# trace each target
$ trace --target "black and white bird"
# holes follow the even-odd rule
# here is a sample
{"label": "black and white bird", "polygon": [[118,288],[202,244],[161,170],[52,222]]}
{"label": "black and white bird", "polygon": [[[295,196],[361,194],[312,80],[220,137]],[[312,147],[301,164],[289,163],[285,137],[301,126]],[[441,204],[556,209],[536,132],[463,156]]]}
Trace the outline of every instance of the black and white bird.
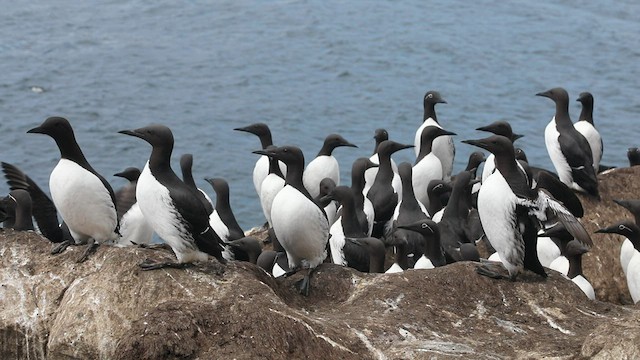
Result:
{"label": "black and white bird", "polygon": [[[36,222],[39,232],[46,238],[53,243],[61,243],[66,241],[71,243],[75,242],[72,237],[66,224],[60,224],[58,219],[57,210],[52,200],[33,180],[17,167],[8,163],[2,162],[1,166],[8,184],[11,190],[16,190],[20,189],[28,192],[30,196],[32,204],[32,215]],[[5,220],[4,227],[13,227],[15,220],[15,209],[6,215],[10,217],[10,224]],[[9,203],[10,207],[14,204]]]}
{"label": "black and white bird", "polygon": [[335,223],[331,226],[329,243],[332,262],[339,265],[350,267],[362,272],[381,272],[381,268],[384,263],[384,244],[378,239],[369,237],[362,228],[358,220],[356,210],[353,190],[349,187],[343,186],[336,186],[326,197],[327,198],[338,201],[341,206],[341,215]]}
{"label": "black and white bird", "polygon": [[593,167],[593,159],[591,149],[587,140],[574,126],[569,115],[569,96],[564,88],[554,88],[547,91],[536,94],[554,100],[556,107],[555,115],[545,129],[545,143],[551,160],[561,181],[573,189],[578,191],[587,193],[599,198],[598,185],[596,171]]}
{"label": "black and white bird", "polygon": [[325,178],[320,182],[319,189],[319,194],[313,200],[320,205],[323,209],[327,217],[330,226],[333,225],[338,218],[338,211],[339,205],[338,201],[329,199],[330,198],[325,197],[334,190],[337,185],[331,178]]}
{"label": "black and white bird", "polygon": [[[400,224],[410,224],[422,219],[430,218],[426,208],[415,196],[412,181],[412,166],[406,162],[402,162],[398,168],[402,183],[403,191],[394,212],[393,219],[393,223]],[[402,237],[407,244],[407,252],[413,255],[414,259],[418,259],[423,255],[424,247],[424,237],[420,233],[400,228],[395,228],[395,237]],[[394,228],[390,223],[385,231],[385,238],[388,238]]]}
{"label": "black and white bird", "polygon": [[[265,123],[255,123],[244,127],[236,128],[233,130],[251,133],[259,137],[261,144],[263,150],[270,146],[273,145],[272,136],[270,129]],[[253,183],[257,193],[260,197],[262,183],[269,172],[269,168],[268,157],[262,156],[257,160],[253,170]],[[280,162],[279,165],[283,174],[286,174],[286,165]]]}
{"label": "black and white bird", "polygon": [[[379,128],[375,130],[374,137],[375,145],[373,153],[369,159],[372,163],[377,166],[370,168],[365,171],[365,186],[363,190],[364,196],[367,193],[374,181],[378,171],[379,160],[378,151],[380,144],[384,141],[389,139],[389,135],[387,130],[383,128]],[[397,188],[401,188],[399,176],[397,174],[398,170],[395,161],[391,158],[391,165],[394,172],[394,178],[393,183]]]}
{"label": "black and white bird", "polygon": [[[620,251],[620,260],[623,271],[626,275],[627,270],[627,266],[635,251],[634,247],[631,241],[627,238],[625,238],[622,243]],[[640,222],[640,200],[625,200],[613,199],[614,202],[628,210],[634,217],[635,224],[638,225]]]}
{"label": "black and white bird", "polygon": [[429,184],[427,191],[429,198],[429,203],[428,212],[432,218],[436,223],[440,221],[444,212],[445,204],[443,200],[443,197],[451,192],[452,188],[450,183],[446,181],[442,180],[432,180]]}
{"label": "black and white bird", "polygon": [[372,202],[375,216],[372,236],[379,238],[383,236],[385,227],[392,218],[395,208],[399,200],[399,196],[398,192],[392,185],[394,174],[391,164],[391,155],[397,151],[413,147],[413,145],[406,145],[390,140],[386,140],[381,143],[378,152],[380,161],[378,174],[377,174],[373,184],[365,196]]}
{"label": "black and white bird", "polygon": [[337,134],[330,134],[325,139],[322,147],[315,158],[309,163],[304,171],[303,178],[303,182],[305,187],[310,194],[314,198],[318,196],[320,183],[324,178],[329,178],[335,182],[336,186],[340,185],[340,173],[338,161],[332,154],[337,147],[358,147]]}
{"label": "black and white bird", "polygon": [[[506,121],[496,121],[488,125],[476,129],[476,130],[489,132],[498,135],[504,136],[508,138],[513,142],[520,138],[524,136],[524,135],[517,134],[513,133],[511,125]],[[495,169],[495,155],[489,154],[486,160],[483,168],[482,177],[483,182]]]}
{"label": "black and white bird", "polygon": [[[439,103],[447,103],[437,91],[428,91],[425,95],[423,101],[423,106],[424,110],[423,117],[423,122],[416,132],[414,141],[415,145],[415,156],[419,157],[421,150],[421,141],[422,133],[425,128],[430,126],[441,127],[438,121],[435,110],[435,105]],[[455,148],[452,137],[445,135],[435,140],[432,147],[432,151],[440,160],[442,167],[443,178],[448,181],[452,175],[453,163],[455,155]]]}
{"label": "black and white bird", "polygon": [[417,233],[423,237],[423,247],[422,254],[415,263],[414,269],[431,269],[437,267],[446,265],[447,261],[446,261],[444,252],[441,246],[440,237],[439,225],[427,218],[422,219],[408,224],[399,224],[396,228]]}
{"label": "black and white bird", "polygon": [[[261,206],[268,225],[270,228],[272,226],[271,217],[271,209],[273,200],[279,191],[284,187],[285,183],[284,175],[281,170],[279,164],[280,164],[279,160],[265,156],[262,157],[269,159],[269,173],[264,179],[260,188],[260,192],[259,194]],[[277,148],[275,146],[271,145],[265,149],[270,150]]]}
{"label": "black and white bird", "polygon": [[[592,243],[585,229],[567,209],[554,199],[543,189],[537,187],[532,190],[529,180],[517,163],[513,144],[510,139],[499,135],[494,135],[490,137],[478,140],[466,140],[462,142],[480,147],[493,153],[496,159],[496,171],[487,178],[478,193],[478,210],[481,222],[487,238],[500,257],[509,274],[509,278],[513,280],[526,269],[545,277],[547,275],[537,256],[536,247],[539,222],[548,220],[550,216],[556,217],[575,238],[586,246],[591,247]],[[480,274],[497,278],[504,278],[498,272],[490,270],[488,264],[478,268]]]}
{"label": "black and white bird", "polygon": [[622,235],[633,245],[633,249],[628,249],[626,253],[621,251],[620,261],[622,267],[625,272],[628,288],[634,303],[640,302],[640,228],[634,222],[626,220],[608,227],[597,230],[596,233],[609,233]]}
{"label": "black and white bird", "polygon": [[629,166],[632,167],[638,165],[640,165],[640,150],[636,147],[632,147],[630,148],[629,148],[627,153],[627,157],[629,161]]}
{"label": "black and white bird", "polygon": [[[61,159],[51,173],[49,183],[51,196],[57,210],[66,224],[76,244],[87,243],[89,245],[78,261],[84,261],[98,244],[116,241],[120,235],[116,206],[115,194],[109,183],[89,164],[76,140],[73,129],[67,119],[60,117],[50,117],[39,126],[29,130],[28,133],[35,133],[47,135],[54,139],[60,151]],[[65,241],[61,244],[60,250],[70,244]]]}
{"label": "black and white bird", "polygon": [[209,221],[210,225],[219,237],[225,242],[227,242],[245,237],[245,233],[240,226],[237,221],[230,204],[230,191],[228,182],[221,178],[207,178],[205,179],[212,187],[216,194],[216,202],[214,210],[209,217]]}
{"label": "black and white bird", "polygon": [[137,182],[141,172],[137,167],[130,167],[121,172],[113,175],[125,178],[130,182],[116,191],[116,201],[120,225],[120,232],[122,235],[118,240],[118,245],[126,246],[133,245],[145,245],[151,243],[153,236],[153,229],[142,213],[136,199]]}
{"label": "black and white bird", "polygon": [[165,267],[183,267],[192,262],[208,260],[209,256],[213,256],[221,262],[225,262],[222,256],[223,244],[221,240],[209,225],[209,215],[205,206],[198,196],[198,191],[181,180],[172,169],[170,162],[174,144],[174,138],[170,129],[163,125],[156,124],[133,130],[124,130],[119,133],[140,138],[149,143],[152,147],[151,155],[139,178],[136,193],[138,203],[143,214],[159,237],[171,247],[177,258],[177,262],[164,262],[154,263],[150,261],[146,261],[140,264],[143,270],[150,270]]}
{"label": "black and white bird", "polygon": [[440,241],[448,263],[465,260],[460,257],[460,246],[465,243],[474,244],[476,240],[468,226],[468,219],[470,212],[467,202],[471,190],[470,185],[472,175],[470,171],[462,171],[456,175],[451,194],[448,203],[438,224]]}
{"label": "black and white bird", "polygon": [[32,202],[28,191],[21,189],[17,189],[15,190],[11,190],[9,194],[0,200],[0,213],[5,215],[8,213],[12,213],[14,220],[10,227],[5,226],[5,228],[11,228],[17,231],[30,231],[34,230],[32,211]]}
{"label": "black and white bird", "polygon": [[594,99],[592,94],[588,92],[582,92],[576,100],[582,104],[582,109],[578,120],[574,125],[575,129],[583,135],[588,142],[592,153],[593,163],[593,167],[597,174],[600,172],[599,168],[603,153],[603,142],[600,134],[595,127],[593,119]]}
{"label": "black and white bird", "polygon": [[298,286],[298,291],[308,297],[310,289],[310,278],[316,267],[322,263],[327,256],[326,248],[329,237],[329,224],[325,212],[313,199],[303,184],[304,156],[301,150],[294,146],[284,146],[273,149],[255,151],[255,153],[269,156],[282,161],[287,165],[287,173],[284,187],[276,196],[273,202],[271,213],[273,229],[277,238],[287,254],[290,269],[306,269],[306,274]]}
{"label": "black and white bird", "polygon": [[421,140],[420,151],[413,167],[413,173],[412,178],[413,186],[416,198],[427,207],[429,206],[429,200],[427,190],[430,181],[435,180],[450,180],[451,174],[446,175],[442,170],[443,166],[441,160],[433,150],[432,146],[439,137],[446,136],[456,135],[455,133],[448,131],[438,126],[428,126],[421,132]]}
{"label": "black and white bird", "polygon": [[187,185],[196,190],[196,194],[203,204],[207,210],[208,214],[212,214],[214,210],[212,202],[210,198],[205,191],[197,187],[193,174],[192,170],[193,164],[193,154],[183,154],[180,159],[180,166],[183,180]]}
{"label": "black and white bird", "polygon": [[351,178],[352,179],[351,188],[354,194],[355,210],[360,225],[367,236],[371,236],[372,233],[375,216],[373,205],[369,199],[364,194],[366,172],[371,168],[375,168],[379,167],[368,158],[363,157],[355,160],[352,165]]}

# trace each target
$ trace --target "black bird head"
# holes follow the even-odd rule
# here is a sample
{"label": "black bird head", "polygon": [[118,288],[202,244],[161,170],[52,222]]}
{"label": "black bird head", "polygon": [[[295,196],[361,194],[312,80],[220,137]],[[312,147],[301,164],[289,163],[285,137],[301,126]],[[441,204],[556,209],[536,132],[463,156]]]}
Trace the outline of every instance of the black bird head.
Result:
{"label": "black bird head", "polygon": [[397,229],[404,229],[420,233],[424,236],[435,235],[439,235],[439,231],[437,223],[427,218],[420,220],[410,224],[397,225]]}
{"label": "black bird head", "polygon": [[622,235],[630,239],[633,237],[638,237],[640,234],[640,230],[637,225],[633,221],[626,220],[616,224],[612,225],[608,227],[602,228],[595,231],[595,233],[610,233]]}
{"label": "black bird head", "polygon": [[580,102],[583,106],[592,106],[594,101],[593,95],[591,93],[587,92],[582,92],[576,100],[576,101]]}
{"label": "black bird head", "polygon": [[569,97],[567,92],[564,88],[558,87],[550,89],[544,92],[537,93],[536,95],[546,97],[552,99],[555,103],[562,102],[566,102],[568,105]]}
{"label": "black bird head", "polygon": [[443,103],[445,104],[447,103],[442,97],[439,92],[435,91],[428,91],[425,95],[423,101],[424,107],[431,106],[439,103]]}
{"label": "black bird head", "polygon": [[378,152],[381,155],[385,154],[385,155],[389,156],[394,153],[400,150],[414,147],[414,145],[403,144],[390,140],[384,140],[380,145]]}
{"label": "black bird head", "polygon": [[125,130],[119,131],[119,133],[140,138],[144,140],[154,147],[158,147],[158,148],[170,146],[169,147],[173,148],[174,138],[171,130],[166,126],[158,124],[153,124],[151,125],[133,130]]}
{"label": "black bird head", "polygon": [[484,139],[472,140],[464,140],[461,142],[468,144],[480,147],[494,154],[495,155],[507,153],[511,153],[515,157],[514,147],[510,139],[506,137],[499,135],[493,135]]}
{"label": "black bird head", "polygon": [[515,134],[513,133],[511,125],[505,121],[496,121],[488,125],[478,128],[475,130],[490,132],[496,135],[501,135],[511,139],[513,143],[514,142],[525,135]]}
{"label": "black bird head", "polygon": [[287,166],[302,162],[304,166],[304,157],[303,153],[301,149],[295,146],[280,146],[282,147],[268,148],[270,149],[252,151],[255,154],[265,155],[276,159],[284,162]]}
{"label": "black bird head", "polygon": [[244,127],[234,128],[235,131],[239,131],[246,132],[253,134],[259,137],[267,135],[271,135],[271,133],[269,127],[264,123],[255,123]]}
{"label": "black bird head", "polygon": [[129,167],[124,170],[124,171],[114,174],[114,176],[121,177],[126,179],[130,181],[136,181],[139,177],[141,173],[141,172],[138,168],[134,167]]}
{"label": "black bird head", "polygon": [[64,118],[60,117],[49,117],[39,126],[31,129],[26,132],[29,133],[35,133],[48,135],[57,141],[60,140],[65,140],[69,138],[69,137],[74,138],[74,133],[72,128],[68,120]]}

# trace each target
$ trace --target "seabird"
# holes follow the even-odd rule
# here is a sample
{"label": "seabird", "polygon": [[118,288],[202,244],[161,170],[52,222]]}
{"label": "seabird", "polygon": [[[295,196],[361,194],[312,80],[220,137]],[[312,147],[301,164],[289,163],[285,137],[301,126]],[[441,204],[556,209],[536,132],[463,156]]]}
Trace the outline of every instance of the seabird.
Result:
{"label": "seabird", "polygon": [[575,129],[582,134],[587,141],[591,150],[593,162],[593,167],[596,172],[599,172],[599,167],[603,152],[603,142],[601,136],[594,125],[593,118],[594,99],[591,93],[587,92],[582,92],[576,100],[582,104],[582,109],[578,120],[574,125]]}
{"label": "seabird", "polygon": [[342,186],[337,186],[328,194],[325,197],[329,199],[338,201],[341,206],[341,215],[335,223],[331,226],[329,242],[331,255],[333,263],[344,266],[350,267],[362,272],[368,272],[373,268],[374,271],[381,272],[381,268],[384,263],[384,244],[378,239],[369,237],[363,230],[358,221],[356,211],[353,191],[350,187]]}
{"label": "seabird", "polygon": [[352,181],[351,188],[354,194],[355,209],[358,221],[363,230],[370,237],[372,232],[375,216],[373,205],[369,199],[364,196],[364,192],[366,172],[371,168],[378,167],[378,165],[374,163],[368,158],[363,157],[355,160],[352,166],[351,177]]}
{"label": "seabird", "polygon": [[569,114],[569,95],[563,88],[554,88],[536,95],[553,99],[556,105],[555,115],[545,129],[545,143],[552,162],[561,181],[573,189],[578,191],[587,193],[595,197],[599,197],[596,173],[593,167],[593,160],[590,146],[584,136],[578,132],[571,121]]}
{"label": "seabird", "polygon": [[15,190],[11,190],[9,194],[0,200],[0,207],[5,215],[10,212],[13,212],[14,216],[14,223],[9,227],[17,231],[33,231],[34,229],[32,218],[32,203],[30,195],[26,190],[17,189]]}
{"label": "seabird", "polygon": [[[279,160],[265,156],[262,157],[269,159],[269,173],[264,179],[261,186],[259,195],[262,209],[269,227],[272,227],[271,216],[271,209],[273,200],[279,191],[284,187],[285,183],[284,176],[279,165],[280,164]],[[266,148],[268,150],[275,149],[275,146],[271,145]]]}
{"label": "seabird", "polygon": [[[590,250],[577,240],[570,240],[564,247],[562,256],[551,264],[550,268],[560,272],[575,283],[585,294],[590,300],[595,300],[595,291],[589,281],[584,277],[582,269],[582,255]],[[566,261],[566,265],[562,264],[562,268],[557,268],[556,265],[560,259],[564,259]]]}
{"label": "seabird", "polygon": [[153,236],[153,229],[143,215],[135,196],[137,187],[137,182],[141,172],[137,167],[129,167],[122,172],[114,174],[114,176],[122,177],[130,181],[129,183],[119,189],[115,194],[118,213],[120,224],[120,232],[123,236],[118,239],[118,244],[126,246],[133,245],[146,245],[151,243]]}
{"label": "seabird", "polygon": [[445,205],[442,200],[443,195],[450,193],[452,189],[450,183],[446,181],[442,180],[431,180],[427,189],[427,193],[429,197],[429,203],[428,212],[431,216],[432,220],[439,222],[442,217],[444,211]]}
{"label": "seabird", "polygon": [[633,244],[633,250],[632,254],[625,254],[625,258],[621,255],[621,265],[626,275],[627,284],[633,300],[636,303],[640,302],[640,228],[633,222],[627,220],[611,226],[597,230],[596,233],[612,233],[624,236]]}
{"label": "seabird", "polygon": [[[244,127],[236,128],[233,130],[251,133],[259,137],[263,150],[272,145],[273,145],[271,132],[268,126],[263,123],[255,123]],[[257,193],[260,197],[262,183],[269,172],[269,165],[267,156],[263,156],[258,159],[253,170],[253,183]],[[279,164],[282,174],[286,174],[286,166],[283,162]]]}
{"label": "seabird", "polygon": [[[61,159],[51,173],[49,183],[51,196],[57,210],[66,224],[76,244],[87,242],[88,246],[83,255],[79,258],[79,262],[86,260],[89,254],[101,243],[116,241],[119,236],[119,224],[117,216],[115,194],[109,183],[89,164],[77,142],[71,124],[63,117],[50,117],[39,126],[29,130],[28,133],[35,133],[47,135],[54,139],[60,151]],[[71,243],[62,242],[60,249],[64,248]]]}
{"label": "seabird", "polygon": [[[547,221],[548,216],[554,215],[576,239],[588,247],[592,245],[591,240],[583,227],[567,209],[547,194],[542,188],[531,189],[527,176],[517,164],[513,144],[510,139],[497,135],[478,140],[465,140],[464,143],[480,147],[493,153],[496,159],[496,171],[487,178],[478,195],[478,209],[482,226],[489,241],[499,254],[502,261],[509,273],[509,278],[513,280],[526,268],[544,277],[547,275],[537,256],[536,245],[539,221]],[[490,269],[485,265],[477,269],[480,274],[497,278],[505,277]]]}
{"label": "seabird", "polygon": [[[365,186],[363,190],[364,196],[367,193],[374,181],[378,171],[379,160],[378,151],[380,144],[384,141],[389,139],[389,136],[387,130],[383,128],[378,128],[380,129],[376,129],[374,135],[375,145],[373,153],[369,159],[376,166],[366,170],[365,173]],[[398,170],[395,161],[391,158],[391,165],[394,172],[394,176],[393,183],[395,188],[401,188],[399,176],[397,174]]]}
{"label": "seabird", "polygon": [[325,212],[313,199],[303,184],[304,156],[301,150],[294,146],[285,146],[269,150],[260,150],[255,153],[269,156],[282,161],[287,165],[287,173],[284,187],[276,196],[273,202],[271,212],[273,228],[280,243],[286,252],[290,268],[294,269],[305,268],[307,273],[298,285],[298,291],[308,297],[310,288],[310,278],[315,268],[323,262],[327,255],[326,248],[329,236],[329,223]]}
{"label": "seabird", "polygon": [[256,264],[258,259],[262,252],[262,247],[259,240],[254,237],[248,236],[229,241],[226,243],[234,255],[233,258],[237,261],[243,261],[252,263]]}
{"label": "seabird", "polygon": [[196,190],[196,194],[201,201],[205,207],[209,215],[213,214],[214,208],[212,202],[209,196],[202,189],[198,188],[195,182],[192,171],[193,161],[193,154],[183,154],[180,159],[180,166],[183,179],[184,183],[191,187],[192,189]]}
{"label": "seabird", "polygon": [[[393,217],[393,222],[399,224],[411,224],[415,222],[429,217],[426,207],[415,197],[412,182],[412,168],[409,163],[403,162],[398,167],[400,177],[401,177],[403,189],[402,196],[395,209]],[[413,254],[414,259],[418,259],[423,255],[425,238],[421,233],[396,227],[394,236],[400,236],[407,242],[407,254]],[[388,238],[393,227],[389,225],[385,232],[385,238]]]}
{"label": "seabird", "polygon": [[[423,130],[429,126],[441,127],[438,122],[435,110],[435,105],[439,103],[446,103],[446,102],[437,91],[428,91],[425,95],[423,101],[424,112],[422,125],[417,129],[414,140],[416,157],[419,157],[421,150],[421,139]],[[455,149],[452,137],[451,136],[442,136],[434,141],[432,148],[433,153],[439,158],[442,166],[443,179],[449,180],[452,172],[455,153]]]}
{"label": "seabird", "polygon": [[204,179],[212,186],[216,194],[216,202],[214,211],[210,214],[209,219],[210,225],[219,237],[225,242],[238,239],[245,237],[245,233],[239,225],[233,212],[230,205],[230,196],[229,185],[226,180],[219,178],[208,178]]}
{"label": "seabird", "polygon": [[310,194],[314,198],[318,196],[320,183],[324,178],[329,178],[333,180],[336,185],[340,185],[340,174],[338,161],[332,154],[335,148],[340,147],[358,147],[349,142],[341,136],[337,134],[330,134],[325,139],[322,147],[315,158],[309,163],[304,171],[303,178],[303,182],[305,187]]}
{"label": "seabird", "polygon": [[414,266],[415,269],[432,269],[432,268],[446,265],[445,255],[440,242],[440,233],[438,224],[427,218],[422,219],[408,224],[399,224],[396,228],[402,229],[420,234],[423,238],[423,248],[422,253]]}
{"label": "seabird", "polygon": [[[59,224],[59,221],[56,208],[53,202],[49,197],[34,181],[15,166],[8,163],[2,162],[1,166],[11,190],[15,190],[20,189],[28,191],[32,202],[32,214],[38,226],[38,229],[43,236],[54,243],[60,243],[66,241],[72,243],[74,241],[66,224]],[[15,220],[14,210],[11,215],[13,219],[10,226],[5,225],[5,227],[12,227]]]}
{"label": "seabird", "polygon": [[399,198],[398,194],[392,183],[394,175],[391,165],[391,156],[394,152],[414,146],[410,145],[401,144],[391,140],[386,140],[381,143],[379,149],[379,159],[380,161],[378,173],[373,184],[365,196],[372,202],[375,214],[374,227],[371,236],[379,238],[383,235],[386,224],[392,217]]}
{"label": "seabird", "polygon": [[149,143],[152,147],[151,155],[139,178],[136,195],[141,211],[159,237],[171,247],[177,258],[177,262],[167,262],[155,263],[147,261],[140,264],[143,270],[150,270],[165,267],[183,267],[187,264],[196,261],[207,261],[210,255],[224,263],[222,255],[223,245],[221,240],[209,225],[209,215],[205,206],[198,196],[198,191],[185,183],[178,177],[172,169],[170,163],[174,142],[174,138],[170,129],[163,125],[156,124],[133,130],[124,130],[119,133],[140,138]]}
{"label": "seabird", "polygon": [[638,165],[640,165],[640,150],[636,147],[632,147],[630,148],[629,148],[627,153],[627,157],[629,161],[629,166],[632,167]]}
{"label": "seabird", "polygon": [[[631,258],[635,252],[634,246],[631,241],[627,237],[622,243],[620,251],[620,260],[622,268],[626,276],[627,266]],[[614,202],[628,210],[634,217],[634,220],[637,226],[640,220],[640,200],[623,200],[613,199]]]}
{"label": "seabird", "polygon": [[444,176],[442,163],[438,156],[432,150],[432,145],[437,138],[447,135],[457,135],[454,133],[443,129],[437,126],[428,126],[422,131],[421,138],[420,152],[413,167],[413,171],[412,180],[416,198],[427,207],[429,206],[429,200],[427,192],[427,188],[431,180],[449,180],[451,174]]}
{"label": "seabird", "polygon": [[330,226],[334,224],[338,217],[338,207],[339,205],[337,201],[329,199],[326,196],[333,191],[337,185],[331,178],[325,178],[321,180],[319,187],[319,194],[313,200],[320,205],[323,209],[327,217]]}
{"label": "seabird", "polygon": [[[477,128],[476,130],[489,132],[493,134],[498,135],[504,136],[508,138],[513,142],[520,138],[524,136],[524,135],[517,134],[513,133],[511,125],[506,121],[497,121],[485,126]],[[489,154],[486,160],[483,168],[482,177],[483,182],[489,175],[495,171],[495,155]]]}

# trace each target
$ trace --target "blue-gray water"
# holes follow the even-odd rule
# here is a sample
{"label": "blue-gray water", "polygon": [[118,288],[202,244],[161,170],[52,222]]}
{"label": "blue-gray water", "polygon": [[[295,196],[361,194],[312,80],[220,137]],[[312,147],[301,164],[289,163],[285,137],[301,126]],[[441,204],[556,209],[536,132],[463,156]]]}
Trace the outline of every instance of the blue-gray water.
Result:
{"label": "blue-gray water", "polygon": [[[67,117],[75,128],[76,136],[91,164],[117,188],[124,183],[111,175],[129,166],[143,167],[151,148],[141,140],[116,134],[118,130],[140,127],[155,122],[171,126],[175,135],[174,169],[181,154],[189,152],[195,155],[194,173],[201,187],[214,195],[203,177],[222,177],[230,181],[232,205],[242,227],[249,228],[264,221],[250,178],[259,142],[257,137],[231,129],[259,121],[270,124],[277,144],[299,144],[310,161],[328,133],[338,132],[361,148],[339,148],[336,152],[346,184],[353,159],[371,154],[374,129],[387,127],[393,140],[411,143],[422,116],[422,96],[429,89],[438,90],[449,103],[437,106],[439,119],[444,128],[458,133],[456,171],[462,167],[472,149],[458,141],[486,136],[472,129],[499,119],[510,121],[516,132],[527,135],[518,143],[536,166],[552,167],[544,147],[543,130],[555,111],[551,100],[533,95],[556,86],[564,86],[574,100],[581,91],[591,91],[595,97],[595,121],[605,142],[604,165],[626,165],[626,148],[639,145],[636,119],[640,111],[640,1],[624,0],[601,5],[580,1],[418,1],[224,1],[196,2],[111,0],[100,2],[64,1],[3,3],[0,27],[0,159],[17,165],[46,189],[49,173],[59,158],[58,152],[51,138],[24,133],[53,114]],[[412,151],[406,150],[393,156],[398,161],[413,161]],[[579,103],[571,101],[573,120],[579,115]]]}

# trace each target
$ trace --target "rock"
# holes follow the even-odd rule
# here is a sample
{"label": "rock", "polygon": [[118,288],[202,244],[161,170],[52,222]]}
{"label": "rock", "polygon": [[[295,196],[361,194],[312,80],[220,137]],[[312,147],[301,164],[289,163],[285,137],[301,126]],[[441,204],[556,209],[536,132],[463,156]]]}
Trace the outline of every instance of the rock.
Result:
{"label": "rock", "polygon": [[611,199],[640,199],[640,165],[635,167],[614,169],[598,176],[599,182],[600,201],[588,196],[579,195],[586,213],[581,221],[591,235],[594,245],[591,251],[583,256],[583,270],[586,278],[592,283],[598,300],[621,304],[633,304],[628,290],[625,277],[620,264],[619,255],[623,237],[618,235],[608,234],[593,234],[597,229],[611,225],[623,219],[633,219],[626,209],[614,203]]}
{"label": "rock", "polygon": [[[225,358],[248,359],[337,358],[341,359],[452,358],[573,358],[577,356],[625,356],[637,353],[637,346],[623,346],[623,341],[637,341],[639,312],[637,307],[625,307],[587,299],[573,283],[553,271],[547,280],[528,273],[516,282],[494,280],[477,275],[473,263],[458,263],[433,270],[413,270],[398,274],[366,274],[331,264],[322,264],[313,277],[311,294],[308,298],[298,295],[293,286],[302,274],[275,280],[252,264],[232,263],[224,266],[212,261],[185,269],[171,269],[142,272],[136,264],[147,258],[157,259],[174,256],[166,251],[102,246],[83,264],[73,262],[85,247],[71,248],[61,255],[49,255],[50,244],[35,233],[21,233],[5,230],[0,235],[0,359],[188,359]],[[608,334],[620,334],[619,341],[607,341]]]}
{"label": "rock", "polygon": [[613,360],[624,359],[636,359],[640,358],[640,312],[635,311],[629,316],[625,317],[601,324],[587,338],[582,348],[581,355],[590,358],[604,360],[609,359]]}

